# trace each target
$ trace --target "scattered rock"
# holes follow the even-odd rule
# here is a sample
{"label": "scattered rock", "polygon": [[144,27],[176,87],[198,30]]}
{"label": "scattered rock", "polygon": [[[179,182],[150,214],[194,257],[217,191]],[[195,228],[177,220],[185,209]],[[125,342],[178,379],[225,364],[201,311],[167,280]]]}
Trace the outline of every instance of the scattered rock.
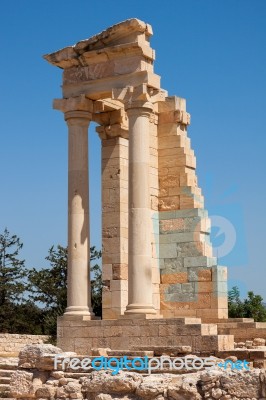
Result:
{"label": "scattered rock", "polygon": [[38,388],[35,394],[37,398],[47,398],[54,397],[54,396],[56,392],[56,388],[51,386],[43,385],[42,387]]}
{"label": "scattered rock", "polygon": [[112,351],[111,350],[110,348],[93,348],[92,350],[91,348],[92,354],[92,356],[101,356],[108,357],[108,351]]}
{"label": "scattered rock", "polygon": [[89,393],[93,392],[97,393],[116,394],[132,393],[139,386],[142,381],[142,375],[132,372],[127,372],[121,371],[116,375],[112,375],[111,371],[102,370],[100,371],[94,371],[83,381],[82,386],[82,391]]}
{"label": "scattered rock", "polygon": [[167,392],[167,397],[174,400],[198,400],[202,399],[202,398],[198,391],[197,386],[199,379],[199,374],[195,374],[183,375],[183,376],[178,383],[177,381],[174,385],[169,384]]}
{"label": "scattered rock", "polygon": [[102,394],[102,393],[98,395],[95,397],[95,400],[112,400],[112,396],[108,394]]}
{"label": "scattered rock", "polygon": [[200,380],[205,384],[205,383],[209,383],[218,381],[223,374],[223,372],[219,370],[207,370],[209,371],[205,371],[201,372],[200,376]]}
{"label": "scattered rock", "polygon": [[235,347],[240,348],[246,348],[245,343],[246,342],[241,342],[237,343],[237,346]]}
{"label": "scattered rock", "polygon": [[211,392],[212,397],[215,399],[219,399],[221,398],[223,394],[221,389],[219,388],[213,388]]}
{"label": "scattered rock", "polygon": [[265,344],[266,340],[262,338],[255,338],[253,341],[253,346],[265,346]]}
{"label": "scattered rock", "polygon": [[238,398],[252,398],[252,397],[256,398],[260,398],[260,385],[259,370],[241,371],[234,372],[234,371],[229,370],[220,377],[221,387],[224,389],[232,396],[236,396]]}
{"label": "scattered rock", "polygon": [[139,396],[143,398],[154,398],[160,395],[163,395],[166,390],[169,383],[170,383],[170,379],[165,378],[161,376],[153,375],[149,375],[151,376],[144,377],[143,380],[137,388],[136,393]]}
{"label": "scattered rock", "polygon": [[35,390],[33,387],[33,374],[32,372],[24,371],[16,371],[11,377],[10,386],[10,390],[11,396],[15,397],[16,398],[28,398],[35,397]]}
{"label": "scattered rock", "polygon": [[52,372],[51,373],[51,377],[52,377],[59,380],[62,378],[64,378],[64,372],[62,371],[54,371]]}
{"label": "scattered rock", "polygon": [[55,365],[54,356],[56,354],[60,354],[64,358],[74,356],[76,356],[76,353],[70,352],[64,352],[59,348],[50,344],[37,344],[33,345],[27,345],[20,351],[19,356],[19,362],[18,364],[20,368],[28,369],[35,368],[41,370],[45,370],[49,371],[54,369],[54,363]]}

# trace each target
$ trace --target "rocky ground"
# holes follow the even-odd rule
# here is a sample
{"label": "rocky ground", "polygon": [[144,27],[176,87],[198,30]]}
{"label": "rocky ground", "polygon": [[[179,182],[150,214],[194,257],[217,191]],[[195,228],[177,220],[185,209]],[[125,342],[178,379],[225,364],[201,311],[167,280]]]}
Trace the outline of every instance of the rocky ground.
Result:
{"label": "rocky ground", "polygon": [[[53,370],[53,362],[54,354],[63,353],[60,349],[50,345],[34,345],[26,347],[19,355],[19,369],[12,375],[10,383],[10,394],[13,398],[26,400],[31,399],[50,400],[73,399],[104,400],[149,400],[153,399],[160,400],[181,400],[218,399],[223,400],[230,399],[234,400],[241,399],[266,399],[266,372],[262,369],[256,369],[241,371],[224,370],[218,367],[211,370],[202,370],[196,373],[178,374],[170,374],[170,373],[146,375],[134,372],[121,371],[116,375],[112,375],[111,371],[105,370],[84,373],[80,372],[74,373],[58,370]],[[69,352],[64,355],[69,356]]]}

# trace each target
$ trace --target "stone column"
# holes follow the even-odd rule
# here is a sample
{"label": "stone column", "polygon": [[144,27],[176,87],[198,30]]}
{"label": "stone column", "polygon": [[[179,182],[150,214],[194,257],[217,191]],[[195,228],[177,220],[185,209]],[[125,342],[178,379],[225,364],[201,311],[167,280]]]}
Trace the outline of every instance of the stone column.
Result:
{"label": "stone column", "polygon": [[152,301],[152,270],[151,259],[152,255],[151,250],[151,220],[150,197],[149,172],[149,120],[153,107],[151,103],[142,101],[133,101],[126,104],[129,122],[129,261],[129,272],[128,276],[129,286],[129,303],[124,314],[156,314]]}
{"label": "stone column", "polygon": [[67,122],[69,131],[68,164],[68,285],[67,308],[64,315],[92,315],[91,306],[90,273],[89,263],[90,261],[89,218],[89,188],[88,165],[88,128],[91,118],[91,114],[86,111],[69,111],[65,113],[65,119]]}
{"label": "stone column", "polygon": [[67,278],[68,282],[67,295],[67,306],[64,316],[85,316],[89,318],[94,315],[91,309],[90,265],[89,212],[89,188],[88,165],[88,126],[92,118],[93,106],[93,102],[82,95],[77,97],[65,99],[58,99],[54,100],[53,107],[64,112],[66,122],[67,122],[69,135],[68,144],[68,263]]}

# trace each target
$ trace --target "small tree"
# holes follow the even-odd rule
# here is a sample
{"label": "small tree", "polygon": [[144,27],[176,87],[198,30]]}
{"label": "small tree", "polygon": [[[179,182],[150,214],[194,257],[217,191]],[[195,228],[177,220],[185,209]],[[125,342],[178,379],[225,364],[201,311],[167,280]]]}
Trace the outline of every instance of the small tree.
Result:
{"label": "small tree", "polygon": [[29,271],[29,279],[30,285],[29,284],[30,298],[36,302],[39,302],[43,304],[46,309],[55,309],[65,310],[67,303],[67,248],[62,246],[58,245],[56,249],[53,245],[49,250],[46,258],[50,263],[50,268],[45,268],[38,270],[34,268]]}
{"label": "small tree", "polygon": [[228,293],[228,313],[230,318],[243,318],[244,312],[244,310],[242,302],[240,299],[240,292],[238,288],[239,287],[234,286]]}
{"label": "small tree", "polygon": [[23,294],[26,289],[26,280],[27,272],[25,266],[25,260],[21,260],[18,258],[19,252],[22,249],[23,245],[20,240],[16,235],[10,235],[9,231],[5,227],[4,233],[0,235],[0,308],[6,304],[22,302],[23,300]]}
{"label": "small tree", "polygon": [[266,321],[266,309],[262,303],[263,299],[260,295],[256,295],[251,291],[248,292],[248,298],[241,301],[240,297],[240,293],[239,288],[235,286],[228,292],[228,309],[229,317],[234,318],[253,318],[257,322],[261,322]]}
{"label": "small tree", "polygon": [[[35,323],[38,318],[39,313],[37,309],[26,300],[26,290],[27,286],[26,281],[27,271],[25,267],[25,261],[19,258],[19,253],[23,246],[19,238],[15,235],[11,235],[6,227],[2,235],[0,233],[0,332],[19,333],[39,333]],[[25,314],[31,318],[31,322],[25,318]]]}
{"label": "small tree", "polygon": [[[44,306],[44,328],[46,334],[55,335],[56,333],[56,327],[57,317],[63,314],[67,305],[67,247],[65,247],[58,245],[56,249],[53,245],[49,250],[48,256],[46,258],[50,263],[51,267],[38,270],[34,268],[29,272],[29,279],[30,283],[29,290],[31,293],[30,298],[36,302],[41,302]],[[101,268],[96,264],[91,267],[94,277],[92,281],[92,304],[93,310],[96,315],[101,315]],[[93,261],[101,257],[101,252],[96,251],[95,247],[91,247],[90,252],[90,260]]]}
{"label": "small tree", "polygon": [[265,322],[266,320],[266,309],[262,303],[263,299],[260,295],[256,295],[252,292],[254,291],[249,291],[248,294],[248,299],[245,299],[244,302],[245,317],[249,318],[253,318],[255,322]]}

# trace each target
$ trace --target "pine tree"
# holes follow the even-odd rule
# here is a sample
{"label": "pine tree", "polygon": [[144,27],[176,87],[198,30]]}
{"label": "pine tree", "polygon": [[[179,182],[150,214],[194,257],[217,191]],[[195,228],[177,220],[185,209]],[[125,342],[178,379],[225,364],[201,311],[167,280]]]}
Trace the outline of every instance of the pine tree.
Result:
{"label": "pine tree", "polygon": [[0,307],[6,304],[11,303],[21,303],[23,300],[23,295],[26,289],[26,280],[27,272],[25,266],[25,260],[21,260],[18,258],[19,252],[22,249],[23,245],[20,240],[15,234],[11,236],[9,232],[6,227],[3,234],[0,234]]}
{"label": "pine tree", "polygon": [[23,303],[25,302],[26,280],[27,273],[24,260],[19,259],[19,253],[23,246],[19,238],[15,235],[10,235],[10,234],[6,227],[3,234],[0,234],[0,332],[12,332],[16,331],[15,322],[23,319],[23,315],[19,311]]}
{"label": "pine tree", "polygon": [[[56,334],[56,328],[57,316],[63,315],[67,305],[67,248],[59,245],[55,248],[53,245],[49,250],[48,255],[46,258],[50,263],[50,268],[44,268],[40,270],[33,269],[29,271],[29,288],[31,301],[43,303],[44,308],[44,332],[53,336]],[[95,314],[101,317],[101,289],[102,285],[101,280],[101,270],[97,264],[90,267],[93,275],[92,286],[92,307]],[[90,260],[93,261],[101,257],[101,252],[96,251],[95,247],[90,247]]]}

